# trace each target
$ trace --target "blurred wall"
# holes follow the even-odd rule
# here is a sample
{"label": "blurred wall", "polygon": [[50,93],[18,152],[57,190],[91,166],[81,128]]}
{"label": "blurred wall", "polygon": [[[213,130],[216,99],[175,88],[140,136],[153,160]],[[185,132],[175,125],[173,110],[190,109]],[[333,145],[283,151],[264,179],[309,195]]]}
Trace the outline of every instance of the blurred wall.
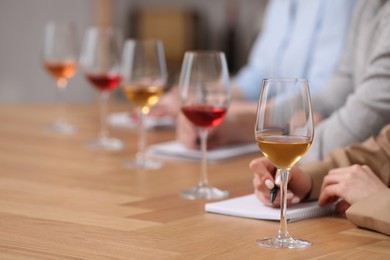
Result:
{"label": "blurred wall", "polygon": [[[134,8],[144,6],[167,7],[178,7],[188,9],[198,14],[201,26],[201,31],[195,35],[200,48],[225,50],[227,30],[229,23],[234,25],[236,41],[234,49],[235,70],[247,60],[247,53],[260,28],[260,23],[266,0],[31,0],[0,0],[0,102],[55,102],[56,98],[55,83],[43,68],[40,56],[44,26],[48,21],[55,20],[61,21],[66,20],[72,20],[77,24],[80,42],[83,33],[87,27],[99,21],[94,15],[106,12],[110,23],[124,30],[126,36],[130,37],[132,25],[130,21],[130,15]],[[78,70],[76,74],[69,82],[66,98],[68,102],[83,102],[93,100],[95,92]],[[233,20],[229,22],[229,8],[231,7],[238,12]],[[102,3],[100,10],[96,13],[96,3]]]}
{"label": "blurred wall", "polygon": [[[115,5],[114,10],[113,23],[117,26],[123,28],[127,33],[127,37],[131,37],[133,28],[137,26],[136,21],[129,18],[134,10],[138,8],[152,7],[155,8],[159,7],[164,8],[181,8],[186,10],[190,10],[197,14],[199,18],[201,29],[195,37],[197,37],[198,48],[205,49],[216,49],[232,53],[228,53],[232,62],[231,72],[235,72],[246,62],[248,53],[254,39],[260,30],[264,12],[267,0],[168,0],[114,0]],[[234,41],[228,39],[232,34],[234,30]]]}
{"label": "blurred wall", "polygon": [[[31,1],[27,0],[0,0],[0,102],[54,102],[56,94],[55,83],[43,69],[40,55],[43,35],[43,28],[48,21],[64,21],[73,20],[77,25],[80,38],[85,28],[91,24],[93,20],[93,0],[35,0]],[[92,89],[84,79],[79,71],[76,74],[69,82],[66,100],[77,102],[85,101],[91,99]]]}

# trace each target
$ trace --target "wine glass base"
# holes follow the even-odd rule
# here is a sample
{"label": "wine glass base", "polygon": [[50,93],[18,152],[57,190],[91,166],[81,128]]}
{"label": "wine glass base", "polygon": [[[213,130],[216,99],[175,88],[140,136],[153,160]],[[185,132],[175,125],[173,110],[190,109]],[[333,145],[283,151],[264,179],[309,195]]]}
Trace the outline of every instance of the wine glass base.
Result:
{"label": "wine glass base", "polygon": [[47,127],[46,130],[51,131],[49,132],[54,132],[66,134],[74,134],[76,131],[76,127],[68,123],[60,121],[56,121]]}
{"label": "wine glass base", "polygon": [[129,160],[124,162],[123,165],[124,168],[132,169],[136,168],[145,169],[151,169],[153,170],[158,169],[162,167],[162,162],[160,161],[145,157],[141,159],[139,158],[137,158],[133,160]]}
{"label": "wine glass base", "polygon": [[256,240],[256,244],[261,247],[274,248],[303,248],[311,246],[313,244],[310,242],[305,240],[293,238],[291,237],[284,238],[272,237],[268,237],[270,238],[265,238]]}
{"label": "wine glass base", "polygon": [[179,192],[179,195],[184,198],[192,200],[199,199],[220,199],[225,198],[229,196],[229,194],[227,191],[221,190],[208,184],[197,184],[197,185],[189,189],[185,190]]}
{"label": "wine glass base", "polygon": [[87,147],[92,148],[112,150],[120,150],[123,148],[123,144],[121,140],[114,138],[105,137],[103,138],[98,138],[98,139],[87,142],[86,145]]}

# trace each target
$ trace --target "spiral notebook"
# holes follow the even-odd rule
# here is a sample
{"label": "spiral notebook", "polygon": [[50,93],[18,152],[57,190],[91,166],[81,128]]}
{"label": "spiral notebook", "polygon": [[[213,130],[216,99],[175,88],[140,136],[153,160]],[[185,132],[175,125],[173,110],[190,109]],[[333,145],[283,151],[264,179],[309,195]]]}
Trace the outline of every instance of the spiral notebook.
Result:
{"label": "spiral notebook", "polygon": [[[254,194],[252,194],[221,201],[208,203],[205,204],[205,211],[209,212],[240,217],[258,219],[280,221],[280,209],[267,206],[259,201]],[[309,218],[331,214],[335,212],[335,207],[333,203],[323,207],[318,206],[317,200],[311,202],[306,202],[288,206],[287,211],[287,221],[291,222]]]}

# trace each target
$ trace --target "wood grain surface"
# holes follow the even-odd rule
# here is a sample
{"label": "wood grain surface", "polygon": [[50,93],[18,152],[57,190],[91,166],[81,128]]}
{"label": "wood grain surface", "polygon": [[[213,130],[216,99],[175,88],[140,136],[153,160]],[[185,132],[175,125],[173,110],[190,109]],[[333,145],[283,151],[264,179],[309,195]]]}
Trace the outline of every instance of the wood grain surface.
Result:
{"label": "wood grain surface", "polygon": [[[75,135],[63,135],[47,132],[45,128],[55,116],[55,105],[25,104],[0,104],[0,259],[299,259],[390,259],[390,240],[388,236],[357,228],[342,216],[330,216],[299,221],[288,225],[291,235],[312,241],[314,246],[304,249],[266,249],[257,247],[254,242],[257,238],[276,235],[278,222],[254,220],[204,213],[204,200],[190,201],[177,196],[179,190],[195,185],[199,177],[199,166],[197,162],[174,160],[165,160],[163,168],[156,170],[129,170],[122,167],[123,161],[134,157],[137,141],[137,130],[128,128],[111,128],[111,134],[125,142],[125,148],[120,151],[105,151],[86,148],[84,144],[97,136],[99,122],[97,104],[73,104],[68,106],[68,118],[79,127]],[[252,154],[230,160],[209,165],[209,178],[211,183],[218,187],[229,190],[231,197],[252,193],[252,175],[248,168],[249,161],[258,155]],[[149,144],[174,139],[174,130],[149,130],[147,134]],[[130,105],[124,104],[111,104],[111,111],[129,111]]]}

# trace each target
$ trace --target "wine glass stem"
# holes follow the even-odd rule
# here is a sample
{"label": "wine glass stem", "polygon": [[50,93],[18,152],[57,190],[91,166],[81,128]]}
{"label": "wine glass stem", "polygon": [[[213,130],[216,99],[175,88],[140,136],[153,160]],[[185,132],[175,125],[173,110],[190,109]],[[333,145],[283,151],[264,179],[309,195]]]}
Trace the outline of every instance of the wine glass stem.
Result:
{"label": "wine glass stem", "polygon": [[66,88],[66,84],[65,86],[64,83],[60,84],[58,82],[57,87],[57,122],[60,123],[65,123],[66,119],[66,112],[64,96]]}
{"label": "wine glass stem", "polygon": [[280,219],[280,225],[278,233],[278,238],[282,239],[290,237],[287,228],[287,191],[288,179],[289,171],[284,169],[279,169],[279,171],[281,179],[281,187],[280,191],[281,201],[281,205],[280,210],[281,208]]}
{"label": "wine glass stem", "polygon": [[136,158],[139,160],[144,160],[145,158],[145,144],[146,140],[145,129],[144,123],[146,114],[145,110],[147,110],[147,108],[140,108],[138,114],[139,112],[138,132],[139,130],[138,147]]}
{"label": "wine glass stem", "polygon": [[208,133],[206,129],[200,128],[199,131],[201,150],[201,177],[199,183],[201,185],[206,185],[208,184],[207,167],[207,137]]}
{"label": "wine glass stem", "polygon": [[108,133],[106,125],[107,105],[109,97],[109,92],[105,91],[101,91],[103,92],[100,92],[99,106],[100,106],[100,135],[99,133],[100,138],[106,138],[108,135]]}

